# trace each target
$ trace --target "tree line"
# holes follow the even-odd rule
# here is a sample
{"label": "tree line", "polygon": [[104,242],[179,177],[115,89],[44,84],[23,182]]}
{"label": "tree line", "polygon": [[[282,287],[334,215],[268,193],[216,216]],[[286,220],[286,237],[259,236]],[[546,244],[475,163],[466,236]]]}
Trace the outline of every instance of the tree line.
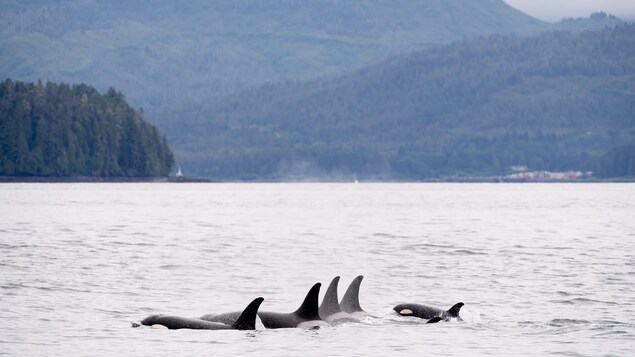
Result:
{"label": "tree line", "polygon": [[121,93],[112,88],[103,94],[87,84],[74,85],[36,82],[28,83],[8,79],[0,83],[0,176],[40,176],[57,177],[80,176],[121,177],[150,177],[167,175],[173,166],[174,158],[165,138],[161,135],[156,127],[144,121],[142,113],[130,107]]}

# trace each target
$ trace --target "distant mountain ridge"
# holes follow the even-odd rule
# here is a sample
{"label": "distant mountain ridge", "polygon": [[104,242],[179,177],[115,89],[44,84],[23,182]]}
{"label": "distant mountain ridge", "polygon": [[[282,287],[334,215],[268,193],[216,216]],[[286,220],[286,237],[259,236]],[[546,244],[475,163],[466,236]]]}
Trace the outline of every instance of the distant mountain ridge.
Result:
{"label": "distant mountain ridge", "polygon": [[613,165],[600,162],[608,152],[635,142],[635,25],[623,25],[616,28],[576,33],[554,32],[527,38],[498,35],[451,44],[396,58],[343,77],[309,82],[279,84],[259,88],[176,111],[185,120],[169,130],[173,147],[181,165],[189,172],[220,179],[281,179],[306,176],[327,179],[335,177],[414,180],[456,175],[483,175],[502,174],[512,165],[525,165],[534,170],[592,170]]}
{"label": "distant mountain ridge", "polygon": [[267,83],[343,74],[392,56],[470,37],[495,33],[531,33],[548,28],[548,24],[521,13],[500,0],[237,0],[147,1],[139,0],[31,1],[5,0],[0,5],[0,77],[34,81],[38,79],[70,83],[90,83],[103,91],[112,85],[125,93],[132,105],[144,108],[149,119],[174,121],[161,116],[163,110],[186,99],[203,99]]}
{"label": "distant mountain ridge", "polygon": [[609,27],[613,27],[624,23],[626,22],[613,15],[602,12],[596,12],[585,18],[564,18],[559,22],[552,25],[552,30],[563,31],[574,31],[597,30]]}

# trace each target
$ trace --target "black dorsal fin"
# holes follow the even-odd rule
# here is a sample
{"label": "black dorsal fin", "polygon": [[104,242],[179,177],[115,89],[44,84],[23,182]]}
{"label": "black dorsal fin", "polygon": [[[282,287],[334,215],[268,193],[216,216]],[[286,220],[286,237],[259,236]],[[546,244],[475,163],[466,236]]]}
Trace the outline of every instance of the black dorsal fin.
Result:
{"label": "black dorsal fin", "polygon": [[236,321],[232,326],[233,329],[242,330],[255,330],[256,320],[257,313],[260,306],[264,299],[261,296],[255,299],[245,308]]}
{"label": "black dorsal fin", "polygon": [[319,291],[322,283],[316,283],[309,291],[306,296],[302,304],[294,313],[295,314],[305,320],[321,320],[318,307],[319,303]]}
{"label": "black dorsal fin", "polygon": [[355,278],[351,283],[348,288],[340,304],[341,310],[347,313],[361,312],[365,311],[361,307],[359,301],[359,293],[361,281],[363,280],[363,276],[361,275]]}
{"label": "black dorsal fin", "polygon": [[327,289],[322,301],[321,305],[319,307],[319,313],[322,318],[333,315],[342,311],[340,308],[339,303],[337,291],[340,278],[339,276],[336,276],[331,282]]}
{"label": "black dorsal fin", "polygon": [[447,314],[452,317],[457,318],[459,317],[459,314],[460,310],[464,304],[465,303],[459,302],[451,307],[448,311],[447,309]]}

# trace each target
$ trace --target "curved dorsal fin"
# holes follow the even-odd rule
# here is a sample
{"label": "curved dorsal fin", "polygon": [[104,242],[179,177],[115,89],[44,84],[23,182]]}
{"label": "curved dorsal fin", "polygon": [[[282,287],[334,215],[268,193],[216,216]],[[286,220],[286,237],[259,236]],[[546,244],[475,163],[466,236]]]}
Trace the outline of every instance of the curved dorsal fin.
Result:
{"label": "curved dorsal fin", "polygon": [[363,280],[363,276],[361,275],[355,278],[351,283],[348,288],[340,304],[341,310],[347,313],[361,312],[365,311],[361,307],[359,301],[359,292],[361,281]]}
{"label": "curved dorsal fin", "polygon": [[459,302],[451,307],[448,311],[447,309],[447,314],[452,317],[459,317],[459,314],[460,310],[464,304],[465,303]]}
{"label": "curved dorsal fin", "polygon": [[319,313],[322,318],[338,313],[342,311],[339,304],[337,290],[340,277],[336,276],[331,282],[324,296],[321,304],[319,307]]}
{"label": "curved dorsal fin", "polygon": [[255,330],[256,318],[258,310],[260,306],[264,299],[261,296],[255,299],[245,308],[236,321],[232,326],[233,329],[242,330]]}
{"label": "curved dorsal fin", "polygon": [[321,320],[318,307],[319,303],[319,291],[322,283],[316,283],[309,291],[306,296],[302,304],[294,313],[305,320]]}

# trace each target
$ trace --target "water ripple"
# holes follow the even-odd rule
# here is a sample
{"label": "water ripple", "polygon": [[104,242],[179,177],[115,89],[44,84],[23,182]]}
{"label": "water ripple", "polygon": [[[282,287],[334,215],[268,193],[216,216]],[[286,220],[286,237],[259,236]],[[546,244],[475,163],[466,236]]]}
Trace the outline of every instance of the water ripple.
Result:
{"label": "water ripple", "polygon": [[[275,184],[146,185],[98,184],[92,185],[64,184],[56,185],[0,185],[0,271],[0,321],[12,322],[3,328],[2,351],[10,355],[71,355],[81,351],[144,356],[162,354],[274,355],[392,355],[399,350],[405,355],[419,355],[432,347],[439,355],[630,355],[635,347],[635,299],[631,295],[635,248],[633,215],[635,195],[632,185],[579,185]],[[297,309],[310,286],[319,280],[325,285],[336,275],[342,276],[339,292],[341,298],[349,282],[359,274],[365,275],[360,298],[363,308],[380,318],[316,331],[288,330],[245,332],[187,331],[162,331],[128,328],[128,321],[137,321],[152,313],[171,313],[192,316],[239,309],[256,296],[265,296],[265,310],[287,312]],[[448,308],[458,301],[466,302],[463,322],[428,325],[418,319],[402,320],[391,308],[404,301]]]}

